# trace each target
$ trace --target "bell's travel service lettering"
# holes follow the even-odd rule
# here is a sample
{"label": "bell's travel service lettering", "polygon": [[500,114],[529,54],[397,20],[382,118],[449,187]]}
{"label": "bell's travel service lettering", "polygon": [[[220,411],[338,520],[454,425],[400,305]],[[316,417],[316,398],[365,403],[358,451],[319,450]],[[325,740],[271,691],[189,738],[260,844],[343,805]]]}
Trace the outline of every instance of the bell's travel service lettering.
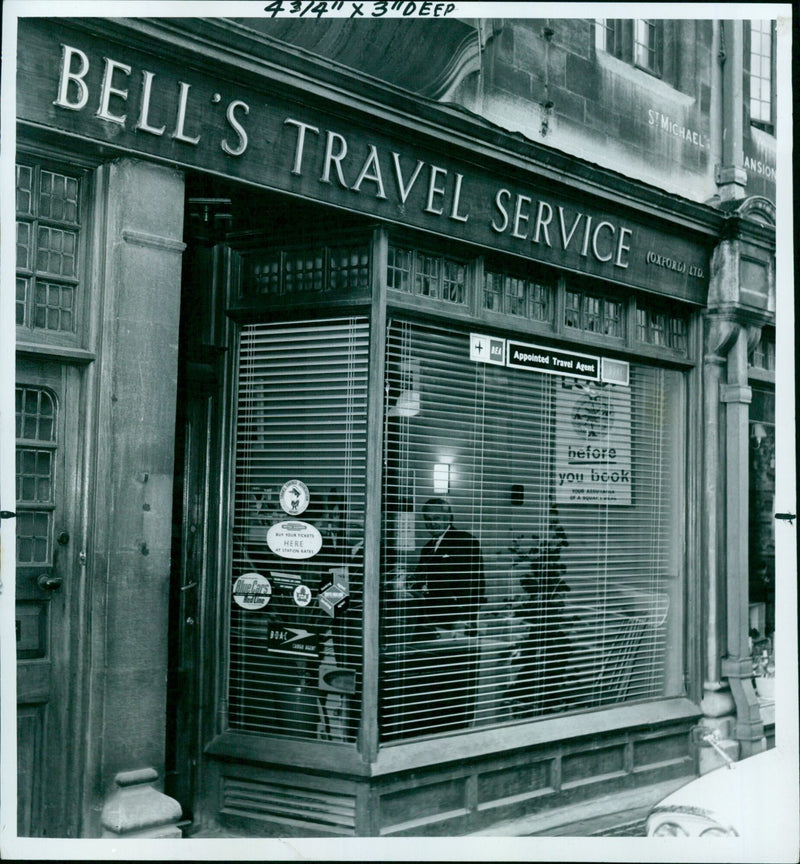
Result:
{"label": "bell's travel service lettering", "polygon": [[[643,218],[610,214],[560,192],[551,178],[534,176],[523,159],[489,169],[448,158],[421,142],[409,153],[406,134],[387,122],[383,128],[359,123],[357,112],[344,129],[342,116],[329,117],[304,105],[302,96],[274,82],[232,84],[221,64],[220,78],[115,44],[106,44],[94,35],[22,20],[32,51],[19,59],[20,73],[36,83],[20,95],[19,121],[63,130],[77,137],[100,142],[117,154],[120,149],[236,177],[258,185],[567,268],[701,302],[704,298],[708,253],[676,232],[666,237]],[[646,254],[655,248],[687,265],[683,269],[653,267]],[[537,194],[534,185],[550,182],[547,195]],[[510,182],[506,165],[513,166],[515,181]]]}

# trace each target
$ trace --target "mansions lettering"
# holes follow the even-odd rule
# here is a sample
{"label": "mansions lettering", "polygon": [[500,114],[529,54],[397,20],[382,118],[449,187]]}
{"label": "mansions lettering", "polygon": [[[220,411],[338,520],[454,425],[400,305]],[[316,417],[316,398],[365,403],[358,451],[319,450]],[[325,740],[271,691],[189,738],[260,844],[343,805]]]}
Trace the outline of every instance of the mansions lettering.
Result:
{"label": "mansions lettering", "polygon": [[774,167],[765,162],[754,159],[748,155],[744,155],[743,160],[743,167],[748,171],[756,175],[761,176],[770,181],[775,182],[776,176]]}

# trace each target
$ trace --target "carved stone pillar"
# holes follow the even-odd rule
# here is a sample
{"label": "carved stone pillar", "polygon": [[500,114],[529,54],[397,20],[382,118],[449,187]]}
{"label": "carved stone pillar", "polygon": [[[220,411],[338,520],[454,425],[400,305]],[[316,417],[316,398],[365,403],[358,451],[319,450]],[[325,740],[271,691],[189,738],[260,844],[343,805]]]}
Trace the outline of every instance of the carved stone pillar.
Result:
{"label": "carved stone pillar", "polygon": [[747,382],[748,332],[746,327],[740,327],[735,342],[728,355],[726,384],[721,388],[720,399],[724,406],[726,425],[726,512],[727,652],[722,664],[722,673],[728,680],[736,703],[737,715],[735,734],[741,746],[740,756],[744,757],[765,749],[764,728],[752,679],[753,671],[748,639],[749,623],[748,532],[749,482],[749,406],[753,394]]}
{"label": "carved stone pillar", "polygon": [[[749,647],[749,516],[749,406],[752,394],[748,382],[748,350],[759,337],[761,327],[771,316],[774,287],[770,262],[757,228],[741,217],[753,207],[752,202],[744,204],[730,222],[712,257],[703,372],[704,405],[703,568],[705,591],[704,693],[701,705],[704,715],[702,725],[719,734],[723,748],[736,759],[764,748],[764,729],[752,680],[752,664]],[[700,750],[701,773],[720,764],[720,757],[708,747]]]}
{"label": "carved stone pillar", "polygon": [[[103,315],[98,366],[98,428],[102,430],[97,454],[93,520],[92,576],[91,689],[87,795],[91,796],[84,836],[154,831],[160,836],[174,836],[181,807],[156,787],[164,775],[168,654],[168,626],[173,476],[184,196],[184,177],[176,170],[134,159],[121,159],[98,168],[97,183],[104,210],[98,245],[102,264]],[[96,798],[106,792],[101,806]]]}
{"label": "carved stone pillar", "polygon": [[[703,423],[704,433],[703,536],[705,599],[704,630],[704,681],[701,705],[704,716],[700,723],[711,732],[718,733],[721,747],[734,759],[738,756],[738,744],[734,737],[735,701],[727,681],[723,680],[721,662],[726,647],[725,586],[725,525],[723,520],[725,491],[724,449],[721,443],[724,437],[724,418],[720,409],[720,392],[723,381],[727,354],[738,337],[739,326],[727,316],[713,313],[706,318],[705,347],[703,374],[704,410]],[[701,774],[722,765],[722,758],[712,748],[702,748],[699,752]],[[719,250],[715,260],[720,276],[724,265],[717,259],[728,253]]]}

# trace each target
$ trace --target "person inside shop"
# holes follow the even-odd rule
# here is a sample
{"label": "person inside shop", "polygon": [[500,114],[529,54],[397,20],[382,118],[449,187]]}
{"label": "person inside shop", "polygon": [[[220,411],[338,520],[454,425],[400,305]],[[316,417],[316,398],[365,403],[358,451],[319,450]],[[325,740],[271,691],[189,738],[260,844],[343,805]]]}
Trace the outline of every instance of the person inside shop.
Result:
{"label": "person inside shop", "polygon": [[423,547],[409,588],[413,596],[415,628],[409,650],[415,654],[410,665],[410,673],[415,679],[407,708],[409,725],[417,730],[435,732],[467,727],[471,718],[477,681],[477,637],[478,613],[484,598],[484,574],[480,545],[472,533],[454,527],[451,504],[445,498],[433,497],[424,504],[422,512],[426,528],[432,537]]}
{"label": "person inside shop", "polygon": [[[461,635],[476,636],[477,615],[484,593],[483,562],[479,543],[471,533],[454,527],[451,504],[444,498],[434,497],[425,502],[422,509],[423,520],[431,538],[422,549],[410,588],[417,599],[416,618],[419,632],[430,637],[432,629],[440,636]],[[455,631],[454,635],[443,631]]]}

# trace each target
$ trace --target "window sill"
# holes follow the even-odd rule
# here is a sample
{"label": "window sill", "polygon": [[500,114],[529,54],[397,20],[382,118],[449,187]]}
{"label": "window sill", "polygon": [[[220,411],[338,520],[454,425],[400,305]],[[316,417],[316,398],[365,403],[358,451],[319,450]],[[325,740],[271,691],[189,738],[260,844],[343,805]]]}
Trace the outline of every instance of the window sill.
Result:
{"label": "window sill", "polygon": [[30,343],[17,341],[16,346],[17,355],[54,359],[77,364],[88,364],[96,360],[96,353],[85,349],[52,343]]}
{"label": "window sill", "polygon": [[536,721],[522,723],[511,726],[486,728],[461,734],[405,744],[392,745],[381,749],[372,768],[372,775],[377,776],[404,770],[418,769],[444,762],[458,761],[536,745],[550,744],[567,739],[608,732],[626,728],[700,716],[699,707],[686,698],[678,697],[661,701],[627,705],[568,716],[560,715]]}
{"label": "window sill", "polygon": [[750,380],[774,385],[776,381],[776,374],[774,370],[770,370],[749,366],[748,369],[748,379]]}
{"label": "window sill", "polygon": [[599,66],[638,86],[642,86],[650,90],[657,96],[669,99],[674,103],[681,104],[688,106],[692,105],[696,102],[693,97],[682,92],[655,75],[603,51],[597,49],[596,56]]}
{"label": "window sill", "polygon": [[625,705],[567,716],[563,715],[501,727],[484,727],[478,730],[411,742],[383,746],[372,765],[366,762],[354,746],[320,741],[279,738],[229,730],[218,735],[206,746],[205,754],[219,758],[311,770],[322,770],[362,777],[375,777],[457,761],[500,754],[504,752],[635,727],[698,717],[701,713],[697,705],[682,696],[658,701]]}

